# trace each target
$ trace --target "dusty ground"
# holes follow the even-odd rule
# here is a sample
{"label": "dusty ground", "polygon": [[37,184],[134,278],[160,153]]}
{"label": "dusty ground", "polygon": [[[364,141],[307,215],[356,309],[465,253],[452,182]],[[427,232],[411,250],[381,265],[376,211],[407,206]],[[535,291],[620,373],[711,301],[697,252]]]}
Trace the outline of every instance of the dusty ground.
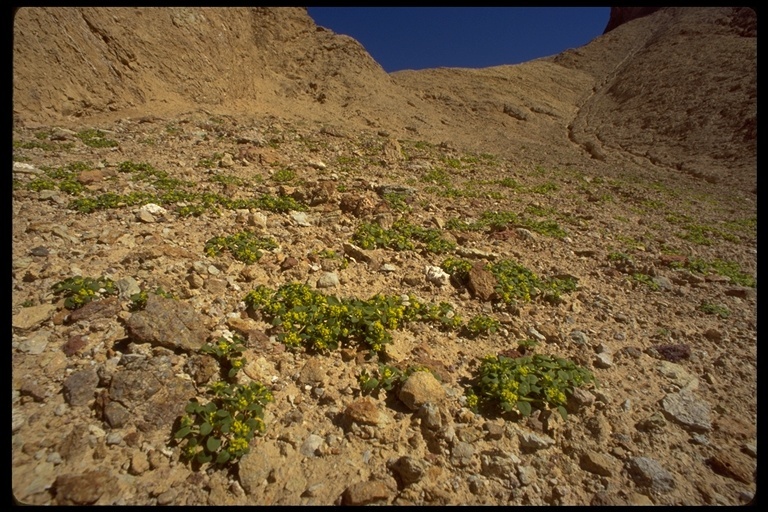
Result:
{"label": "dusty ground", "polygon": [[[14,104],[12,440],[13,497],[29,504],[599,504],[744,504],[754,497],[756,458],[756,218],[754,36],[740,11],[661,11],[616,29],[582,48],[523,65],[482,70],[432,70],[386,75],[354,41],[316,28],[300,11],[259,11],[251,17],[228,17],[218,10],[167,10],[142,25],[127,10],[82,10],[17,15],[17,39],[54,31],[45,17],[55,16],[72,38],[37,38],[58,51],[27,45],[15,52]],[[211,340],[231,331],[247,339],[245,382],[255,378],[270,387],[275,400],[266,407],[266,429],[238,465],[197,470],[180,461],[180,448],[170,442],[174,424],[190,397],[206,400],[196,350],[168,348],[129,333],[130,301],[126,293],[72,312],[50,288],[71,276],[104,277],[151,292],[160,286],[190,307]],[[393,343],[377,356],[347,348],[325,354],[285,350],[264,318],[244,312],[243,297],[261,283],[273,289],[290,282],[306,283],[313,288],[327,272],[339,282],[317,291],[340,297],[413,294],[425,303],[448,302],[465,322],[481,313],[501,321],[501,329],[479,339],[415,322],[393,332]],[[592,371],[598,382],[575,402],[566,422],[544,411],[531,418],[468,409],[464,392],[484,356],[517,348],[520,341],[542,337],[533,351],[571,359]],[[512,260],[543,277],[573,276],[579,287],[554,304],[540,298],[511,306],[452,283],[432,283],[425,271],[449,257],[488,262]],[[196,63],[161,58],[152,41],[171,40],[168,27],[192,31],[199,13],[229,28],[221,32],[231,46],[248,33],[283,45],[256,47],[264,65],[254,77],[227,63],[234,51],[203,53],[216,71],[187,82],[169,79]],[[255,207],[182,216],[185,201],[166,200],[164,213],[142,214],[139,203],[81,213],[71,201],[108,194],[160,193],[163,187],[242,200],[286,194],[308,207],[304,215]],[[375,372],[380,361],[403,368],[419,362],[441,375],[440,388],[429,391],[431,405],[411,409],[393,393],[372,397],[363,419],[358,374]],[[385,248],[357,252],[348,245],[364,221],[388,227],[400,217],[456,243],[449,253]],[[670,55],[688,65],[680,55],[716,38],[740,58],[693,63],[716,89],[693,88],[695,109],[671,93],[686,82],[664,74]],[[246,230],[274,239],[278,246],[249,265],[229,254],[205,255],[206,241]],[[461,229],[491,212],[514,212],[522,222],[496,229]],[[129,56],[112,67],[123,75],[110,89],[97,67],[115,59],[115,47]],[[668,94],[639,92],[626,92],[630,82],[651,77],[664,83]],[[167,172],[164,183],[121,170],[127,161]],[[116,147],[91,148],[77,134],[98,128]],[[219,96],[212,103],[189,92],[167,92],[174,82]],[[240,98],[221,100],[226,81],[243,85]],[[557,237],[532,228],[548,220],[565,232]],[[144,27],[143,44],[131,43],[131,22]],[[39,63],[55,53],[65,64],[45,71]],[[673,358],[657,346],[678,344],[687,357]],[[93,81],[72,79],[71,69],[93,69]],[[688,109],[692,126],[682,132],[675,119]],[[716,106],[707,100],[725,89],[732,92]],[[37,51],[37,68],[22,56]],[[275,102],[253,99],[256,90]],[[200,32],[201,43],[219,35]],[[335,259],[317,256],[332,249]]]}

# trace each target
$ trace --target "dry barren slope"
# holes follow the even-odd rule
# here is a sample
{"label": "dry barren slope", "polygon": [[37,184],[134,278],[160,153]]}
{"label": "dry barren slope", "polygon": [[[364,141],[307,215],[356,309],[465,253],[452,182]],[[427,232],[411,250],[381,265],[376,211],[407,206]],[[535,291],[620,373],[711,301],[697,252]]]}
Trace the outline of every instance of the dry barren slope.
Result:
{"label": "dry barren slope", "polygon": [[395,135],[450,142],[464,148],[493,150],[509,156],[534,151],[560,165],[578,158],[602,168],[600,162],[644,168],[654,166],[729,183],[748,191],[754,189],[756,153],[756,18],[753,10],[725,8],[665,9],[622,25],[581,48],[525,64],[484,69],[437,69],[386,74],[355,40],[316,26],[304,9],[126,8],[26,8],[18,11],[14,26],[14,113],[19,120],[83,119],[100,112],[122,117],[137,109],[178,112],[201,106],[239,114],[260,113],[385,130]]}
{"label": "dry barren slope", "polygon": [[[313,504],[659,505],[744,504],[753,498],[757,489],[756,226],[754,107],[754,12],[730,9],[665,9],[619,26],[584,47],[517,66],[385,73],[356,41],[315,26],[303,9],[37,8],[19,10],[15,21],[12,231],[12,485],[14,498],[28,504],[220,505]],[[337,351],[290,350],[281,341],[291,326],[274,327],[265,309],[245,309],[245,295],[263,285],[272,291],[302,283],[303,293],[366,300],[378,293],[393,297],[394,306],[445,303],[462,327],[415,321],[391,330],[392,341],[374,355],[358,334]],[[190,397],[205,402],[220,365],[196,348],[236,332],[246,344],[240,383],[263,382],[275,396],[265,411],[266,430],[238,462],[222,469],[189,467],[171,437]],[[564,357],[592,371],[600,384],[570,395],[568,421],[546,407],[527,418],[492,408],[473,409],[465,392],[486,355],[511,354],[533,340],[535,353]],[[380,364],[429,366],[442,380],[413,378],[414,402],[401,390],[362,398],[361,373],[378,374]],[[70,311],[54,287],[75,275],[113,279],[120,292]],[[556,297],[501,297],[529,286],[526,270],[578,285]],[[441,274],[448,260],[477,266],[465,280]],[[232,241],[257,237],[263,254],[253,262]],[[497,320],[499,329],[472,337],[470,320]],[[134,300],[140,290],[148,294],[145,310]],[[296,335],[326,332],[305,324]],[[155,296],[159,287],[177,299]]]}

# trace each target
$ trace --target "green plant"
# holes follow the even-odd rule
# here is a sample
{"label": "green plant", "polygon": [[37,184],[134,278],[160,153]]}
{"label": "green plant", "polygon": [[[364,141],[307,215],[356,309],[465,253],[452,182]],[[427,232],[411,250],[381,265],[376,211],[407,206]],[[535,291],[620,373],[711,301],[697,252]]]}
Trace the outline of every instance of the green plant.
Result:
{"label": "green plant", "polygon": [[559,186],[551,181],[546,183],[532,187],[531,191],[538,194],[547,194],[559,190]]}
{"label": "green plant", "polygon": [[640,273],[632,273],[632,279],[637,282],[641,283],[647,286],[654,291],[658,291],[660,288],[658,284],[654,281],[652,277],[646,274]]}
{"label": "green plant", "polygon": [[88,129],[80,132],[76,135],[86,146],[97,148],[103,148],[116,147],[119,145],[116,141],[106,138],[106,134],[100,130],[92,129]]}
{"label": "green plant", "polygon": [[271,322],[279,340],[290,347],[297,348],[303,346],[309,349],[324,352],[337,349],[340,345],[363,344],[375,352],[381,351],[385,345],[391,342],[391,334],[387,331],[397,329],[409,322],[416,320],[435,323],[445,328],[453,328],[460,320],[451,307],[444,303],[437,305],[425,305],[411,295],[405,299],[399,296],[387,296],[378,294],[365,301],[357,299],[341,299],[315,291],[305,284],[291,283],[280,286],[275,292],[261,284],[245,296],[244,301],[250,310],[261,313]]}
{"label": "green plant", "polygon": [[245,365],[245,359],[241,357],[243,341],[236,335],[231,339],[222,337],[215,343],[204,346],[201,351],[215,356],[220,362],[228,367],[226,379],[216,381],[208,386],[207,393],[212,395],[212,399],[204,405],[194,399],[190,400],[185,408],[185,414],[180,417],[174,438],[181,446],[182,458],[186,461],[201,464],[212,462],[217,465],[233,463],[250,451],[250,443],[255,434],[264,432],[265,426],[263,419],[264,409],[268,403],[274,400],[271,392],[261,383],[237,384],[235,380],[237,372]]}
{"label": "green plant", "polygon": [[224,249],[229,250],[236,259],[249,264],[258,261],[263,254],[261,250],[271,250],[277,248],[277,244],[273,239],[269,238],[260,237],[249,231],[243,231],[227,237],[219,236],[210,238],[205,244],[204,249],[205,253],[211,257],[218,256]]}
{"label": "green plant", "polygon": [[280,169],[275,172],[272,176],[272,180],[278,183],[287,183],[295,179],[296,175],[295,171],[291,169],[283,168],[285,169]]}
{"label": "green plant", "polygon": [[730,315],[730,311],[724,306],[711,303],[705,301],[700,304],[701,305],[697,308],[701,311],[708,314],[715,314],[723,318],[728,318]]}
{"label": "green plant", "polygon": [[66,308],[72,310],[77,309],[89,303],[95,299],[110,295],[116,295],[118,292],[114,282],[111,279],[103,277],[95,279],[88,277],[75,276],[66,279],[55,284],[52,287],[54,294],[63,295],[66,299],[64,304]]}
{"label": "green plant", "polygon": [[524,416],[530,416],[533,407],[555,409],[567,420],[567,412],[565,408],[568,396],[575,388],[594,382],[594,376],[587,370],[566,359],[542,354],[535,355],[512,358],[501,356],[487,356],[483,358],[474,380],[474,384],[466,391],[467,402],[470,407],[475,408],[485,405],[494,406],[504,412],[516,410]]}
{"label": "green plant", "polygon": [[[142,310],[146,307],[146,303],[148,298],[148,291],[142,291],[132,295],[130,297],[129,311],[137,311]],[[156,295],[172,299],[176,299],[177,297],[170,293],[164,291],[161,287],[157,287],[153,293]]]}
{"label": "green plant", "polygon": [[380,390],[388,391],[397,390],[414,372],[429,372],[439,381],[441,380],[439,376],[427,366],[419,365],[408,367],[405,371],[393,366],[383,364],[379,364],[378,370],[375,376],[369,375],[364,368],[358,376],[358,381],[362,395],[373,394],[377,396]]}
{"label": "green plant", "polygon": [[415,248],[414,241],[423,243],[426,251],[438,254],[448,252],[454,248],[455,244],[443,238],[439,230],[424,228],[410,224],[406,219],[400,219],[393,224],[392,229],[386,229],[375,223],[364,222],[359,225],[352,237],[353,242],[364,249],[382,248],[388,248],[399,251],[406,250],[411,250]]}
{"label": "green plant", "polygon": [[716,259],[712,261],[708,261],[698,258],[690,258],[684,263],[673,263],[672,266],[676,268],[685,268],[691,271],[704,274],[714,272],[720,275],[728,277],[736,284],[741,286],[752,287],[756,287],[756,280],[751,276],[741,270],[738,264],[720,259]]}
{"label": "green plant", "polygon": [[408,204],[406,195],[401,193],[393,192],[384,194],[383,198],[386,204],[395,211],[404,212],[410,211],[410,207]]}
{"label": "green plant", "polygon": [[476,338],[480,336],[487,336],[497,331],[501,325],[499,321],[494,318],[484,315],[478,315],[471,318],[465,327],[466,334],[471,338]]}
{"label": "green plant", "polygon": [[21,303],[21,307],[30,307],[34,305],[34,303],[31,299],[27,299]]}

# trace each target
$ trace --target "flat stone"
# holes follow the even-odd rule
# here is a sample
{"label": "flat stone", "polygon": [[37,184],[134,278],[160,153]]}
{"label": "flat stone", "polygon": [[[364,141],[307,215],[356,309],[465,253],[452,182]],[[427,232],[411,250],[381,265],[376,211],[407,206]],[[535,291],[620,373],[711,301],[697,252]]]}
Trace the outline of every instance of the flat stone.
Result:
{"label": "flat stone", "polygon": [[342,496],[342,503],[345,505],[350,505],[354,506],[365,505],[379,501],[386,500],[389,496],[390,492],[384,483],[379,481],[365,481],[350,485],[344,492]]}
{"label": "flat stone", "polygon": [[711,417],[709,406],[689,391],[683,391],[666,395],[662,400],[662,409],[665,415],[672,421],[676,422],[689,430],[700,433],[705,433],[712,430]]}
{"label": "flat stone", "polygon": [[446,395],[445,390],[439,381],[429,371],[418,371],[411,374],[402,386],[398,396],[401,401],[411,410],[417,410],[424,404],[429,402],[436,403],[444,399]]}
{"label": "flat stone", "polygon": [[19,329],[26,330],[34,327],[49,319],[53,313],[57,309],[55,305],[49,304],[43,304],[41,305],[21,308],[20,312],[12,317],[12,326]]}
{"label": "flat stone", "polygon": [[585,470],[598,475],[609,477],[620,471],[619,465],[614,459],[610,457],[591,450],[586,450],[582,455],[580,461],[580,467]]}
{"label": "flat stone", "polygon": [[672,475],[657,462],[652,459],[644,457],[634,457],[629,460],[627,464],[628,471],[630,476],[638,486],[648,488],[653,491],[661,493],[665,493],[669,492],[675,488],[675,481]]}

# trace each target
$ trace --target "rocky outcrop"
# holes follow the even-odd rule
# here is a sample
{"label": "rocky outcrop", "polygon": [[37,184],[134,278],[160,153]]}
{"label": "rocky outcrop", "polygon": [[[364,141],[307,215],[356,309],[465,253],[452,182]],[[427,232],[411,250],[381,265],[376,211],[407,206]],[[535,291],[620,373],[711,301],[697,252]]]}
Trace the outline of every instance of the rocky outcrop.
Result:
{"label": "rocky outcrop", "polygon": [[610,17],[607,25],[603,33],[605,34],[623,24],[638,18],[643,17],[658,11],[662,7],[649,7],[611,7]]}

